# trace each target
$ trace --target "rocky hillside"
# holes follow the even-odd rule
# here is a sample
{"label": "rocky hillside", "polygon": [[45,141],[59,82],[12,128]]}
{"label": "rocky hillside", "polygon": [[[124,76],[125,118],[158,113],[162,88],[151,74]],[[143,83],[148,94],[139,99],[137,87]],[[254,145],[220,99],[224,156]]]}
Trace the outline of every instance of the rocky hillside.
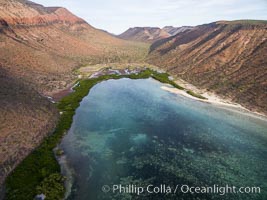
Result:
{"label": "rocky hillside", "polygon": [[161,29],[169,33],[171,37],[172,36],[173,36],[179,33],[189,30],[193,29],[195,27],[188,26],[176,27],[170,26],[166,26]]}
{"label": "rocky hillside", "polygon": [[2,25],[10,25],[8,26],[17,25],[28,25],[26,26],[33,25],[45,25],[49,23],[67,23],[71,24],[80,23],[87,23],[83,20],[75,16],[64,8],[58,7],[44,7],[38,4],[28,1],[19,0],[21,1],[15,1],[1,0],[1,12],[0,14]]}
{"label": "rocky hillside", "polygon": [[247,107],[258,111],[267,113],[267,62],[266,58],[267,52],[267,21],[262,21],[245,20],[241,21],[222,21],[204,25],[198,26],[192,29],[178,34],[172,37],[158,41],[152,44],[148,58],[149,62],[165,68],[169,72],[182,78],[200,87],[209,89],[223,96],[225,96]]}
{"label": "rocky hillside", "polygon": [[160,39],[169,37],[170,35],[169,33],[157,27],[135,27],[129,29],[117,37],[125,40],[137,41],[142,42],[152,43]]}
{"label": "rocky hillside", "polygon": [[25,81],[32,83],[40,90],[45,93],[65,87],[73,78],[71,72],[78,66],[84,64],[101,62],[128,61],[131,59],[137,59],[144,56],[147,47],[146,45],[133,43],[116,38],[106,33],[91,26],[83,20],[77,17],[64,8],[54,7],[45,7],[28,1],[20,0],[0,0],[0,62],[5,69],[15,76],[25,79]]}
{"label": "rocky hillside", "polygon": [[22,81],[12,77],[10,74],[0,67],[0,144],[0,187],[4,180],[4,179],[19,162],[41,142],[43,138],[52,132],[56,124],[58,116],[58,112],[52,104],[31,87],[27,85]]}
{"label": "rocky hillside", "polygon": [[0,114],[0,186],[8,173],[28,154],[38,145],[46,135],[52,132],[58,117],[57,109],[44,96],[49,95],[56,91],[64,88],[71,83],[77,77],[73,73],[78,66],[91,63],[126,62],[143,58],[147,51],[149,45],[121,40],[91,26],[86,22],[73,14],[64,8],[56,7],[45,7],[26,0],[0,0]]}
{"label": "rocky hillside", "polygon": [[131,28],[126,31],[117,37],[125,40],[136,41],[141,42],[152,43],[159,40],[175,35],[178,33],[183,32],[189,29],[191,29],[194,27],[183,26],[185,27],[179,27],[167,26],[163,28],[162,29],[157,27],[137,27]]}

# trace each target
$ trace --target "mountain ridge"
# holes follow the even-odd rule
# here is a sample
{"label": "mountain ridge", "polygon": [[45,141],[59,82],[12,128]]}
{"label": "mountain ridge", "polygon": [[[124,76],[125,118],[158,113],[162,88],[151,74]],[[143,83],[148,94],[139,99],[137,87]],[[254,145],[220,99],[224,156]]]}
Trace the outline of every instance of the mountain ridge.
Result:
{"label": "mountain ridge", "polygon": [[[225,96],[250,108],[266,112],[267,86],[267,64],[265,59],[267,48],[266,21],[248,20],[230,21],[222,21],[191,27],[173,27],[169,26],[161,28],[155,27],[138,27],[131,29],[129,35],[125,34],[123,40],[103,31],[95,28],[82,19],[74,15],[65,8],[57,7],[47,7],[25,0],[0,0],[0,113],[1,130],[0,147],[0,167],[1,171],[0,178],[0,185],[16,165],[24,159],[48,134],[52,133],[59,115],[54,106],[44,97],[70,85],[77,77],[75,71],[79,66],[100,63],[127,62],[143,59],[147,52],[148,44],[138,43],[137,41],[152,43],[148,58],[148,62],[163,68],[172,74],[180,77],[202,88],[206,88],[217,93]],[[133,42],[124,40],[133,40]]]}
{"label": "mountain ridge", "polygon": [[148,62],[164,68],[170,73],[179,77],[201,88],[210,90],[233,101],[241,104],[248,108],[261,112],[267,113],[266,101],[267,97],[267,64],[264,58],[267,53],[267,25],[266,21],[248,20],[239,20],[237,21],[221,21],[197,26],[193,29],[162,40],[157,41],[151,45],[148,58]]}
{"label": "mountain ridge", "polygon": [[[19,26],[27,25],[25,26],[34,25],[42,25],[54,23],[72,23],[70,24],[79,23],[88,23],[80,18],[74,15],[65,8],[59,7],[43,7],[42,5],[38,4],[28,1],[16,1],[8,0],[10,1],[0,2],[0,6],[1,10],[0,14],[1,24],[5,23],[8,26]],[[28,6],[27,13],[25,10]],[[18,12],[14,12],[16,9]]]}
{"label": "mountain ridge", "polygon": [[58,111],[52,103],[48,100],[46,96],[50,96],[55,92],[64,89],[73,83],[78,78],[74,71],[82,65],[99,63],[120,62],[127,62],[133,60],[143,59],[148,49],[148,45],[141,43],[135,43],[119,39],[109,34],[95,28],[82,19],[74,15],[65,8],[57,7],[45,7],[39,4],[24,0],[0,0],[0,98],[0,120],[1,124],[0,129],[0,187],[6,176],[32,151],[36,148],[45,137],[53,132],[59,115]]}
{"label": "mountain ridge", "polygon": [[183,32],[189,29],[190,29],[194,28],[189,26],[177,27],[170,26],[166,26],[162,28],[156,27],[136,27],[130,28],[121,34],[116,37],[126,40],[142,42],[152,43],[156,41],[170,37],[180,32]]}
{"label": "mountain ridge", "polygon": [[135,28],[130,28],[123,33],[117,36],[119,38],[127,40],[143,42],[149,42],[147,43],[153,42],[156,40],[169,37],[170,36],[168,32],[157,27],[133,27]]}
{"label": "mountain ridge", "polygon": [[[38,89],[45,93],[50,92],[56,88],[60,89],[64,86],[60,84],[61,81],[70,83],[73,78],[72,72],[77,66],[92,62],[108,62],[124,60],[130,60],[133,54],[141,57],[143,53],[142,51],[146,51],[146,45],[125,41],[117,38],[109,34],[95,28],[88,24],[87,22],[76,16],[64,8],[56,7],[51,7],[47,8],[37,4],[22,0],[18,1],[12,0],[5,0],[0,3],[0,46],[5,47],[0,49],[1,56],[0,62],[17,77],[22,73],[29,76],[24,79],[35,84]],[[35,72],[37,76],[30,76]],[[60,78],[60,82],[54,80]],[[20,66],[15,68],[13,65]],[[49,79],[50,76],[54,81]]]}

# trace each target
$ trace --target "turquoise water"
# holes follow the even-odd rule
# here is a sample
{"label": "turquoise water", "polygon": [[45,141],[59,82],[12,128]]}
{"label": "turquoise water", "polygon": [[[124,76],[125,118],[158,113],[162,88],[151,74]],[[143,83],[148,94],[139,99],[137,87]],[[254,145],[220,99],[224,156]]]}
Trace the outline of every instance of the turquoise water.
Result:
{"label": "turquoise water", "polygon": [[[72,126],[69,132],[62,141],[61,146],[65,152],[69,166],[73,171],[74,181],[71,194],[68,198],[73,200],[138,199],[182,199],[186,200],[196,199],[263,200],[267,199],[267,123],[263,120],[240,112],[222,108],[168,92],[161,89],[162,84],[152,79],[139,80],[121,79],[101,82],[91,89],[89,95],[84,98],[76,112]],[[187,185],[191,187],[202,186],[224,186],[226,185],[240,187],[260,187],[261,194],[225,194],[187,193],[180,190],[182,185]],[[114,190],[115,185],[126,186],[131,185],[142,188],[146,191],[138,195],[134,192],[123,193],[123,191]],[[164,185],[171,188],[171,192],[148,193],[146,190],[148,185],[157,186]],[[103,192],[103,185],[105,191],[108,186],[112,189],[108,192]],[[178,190],[174,193],[177,185]]]}

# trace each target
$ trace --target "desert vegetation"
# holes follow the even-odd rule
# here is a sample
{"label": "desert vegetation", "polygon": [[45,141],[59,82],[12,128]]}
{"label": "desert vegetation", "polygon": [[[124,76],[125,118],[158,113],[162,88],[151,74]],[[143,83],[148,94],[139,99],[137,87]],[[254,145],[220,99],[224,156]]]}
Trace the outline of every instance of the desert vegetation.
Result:
{"label": "desert vegetation", "polygon": [[[143,43],[125,41],[114,37],[100,30],[96,29],[80,18],[63,8],[47,8],[29,1],[25,1],[5,0],[7,1],[0,1],[0,73],[0,129],[1,133],[0,138],[0,186],[3,183],[7,175],[31,152],[38,146],[45,137],[53,132],[56,125],[59,114],[55,106],[47,99],[52,93],[66,88],[70,85],[78,78],[74,71],[84,65],[115,62],[126,63],[134,60],[139,61],[144,60],[148,50],[148,45]],[[52,159],[44,153],[44,162],[46,162],[46,158]],[[45,176],[47,172],[44,168],[42,172]],[[52,165],[51,166],[52,169],[57,168]],[[17,184],[22,183],[19,180]]]}
{"label": "desert vegetation", "polygon": [[[62,137],[71,126],[72,118],[79,103],[92,87],[99,82],[111,78],[115,79],[126,77],[134,79],[150,77],[179,89],[184,90],[189,94],[198,98],[205,99],[200,95],[186,89],[177,84],[169,78],[169,74],[179,77],[202,88],[206,88],[210,90],[257,111],[266,112],[266,90],[267,86],[266,71],[266,21],[245,20],[229,22],[223,21],[190,28],[185,32],[180,32],[173,36],[157,41],[150,48],[150,52],[148,58],[149,44],[122,40],[91,26],[86,22],[63,8],[47,8],[28,1],[5,0],[0,2],[0,114],[0,184],[2,184],[8,174],[22,161],[9,177],[6,182],[7,190],[7,199],[31,199],[38,193],[48,193],[47,199],[60,199],[64,191],[62,184],[64,179],[61,175],[53,150]],[[70,85],[78,79],[78,69],[83,66],[94,66],[98,69],[98,64],[108,66],[106,65],[120,64],[122,68],[130,63],[144,63],[148,62],[166,70],[169,73],[160,73],[147,69],[138,74],[124,75],[106,75],[93,79],[85,79],[80,81],[74,92],[55,105],[48,101],[46,97],[56,91],[60,91]],[[88,76],[86,69],[84,74]],[[62,113],[60,117],[58,110]],[[30,152],[30,156],[26,157]]]}
{"label": "desert vegetation", "polygon": [[186,90],[188,91],[186,92],[192,96],[196,97],[200,99],[205,99],[203,100],[208,99],[206,98],[201,95],[194,92],[190,90]]}
{"label": "desert vegetation", "polygon": [[58,113],[54,106],[34,89],[20,80],[13,78],[4,70],[0,68],[0,134],[0,184],[2,184],[5,178],[14,168],[21,161],[37,146],[41,143],[42,139],[48,135],[51,134],[57,123]]}
{"label": "desert vegetation", "polygon": [[222,97],[238,103],[252,110],[264,113],[267,113],[266,100],[266,92],[267,82],[266,74],[267,64],[265,59],[267,43],[266,37],[267,35],[267,23],[263,20],[238,20],[236,21],[221,21],[197,26],[186,32],[182,32],[172,37],[157,41],[151,45],[149,55],[147,61],[152,64],[165,68],[167,72],[191,83],[202,89],[207,89],[218,94]]}
{"label": "desert vegetation", "polygon": [[57,107],[61,114],[58,124],[53,134],[46,138],[38,148],[33,151],[27,158],[23,160],[7,179],[6,186],[7,193],[6,198],[8,200],[13,200],[17,199],[26,200],[31,199],[38,194],[45,194],[48,200],[60,199],[64,193],[63,184],[64,177],[60,173],[60,168],[58,164],[53,150],[72,124],[72,118],[75,113],[76,108],[79,107],[79,103],[82,101],[83,97],[87,95],[92,87],[98,83],[105,80],[112,79],[128,78],[133,79],[143,79],[151,77],[164,83],[170,84],[179,89],[182,88],[168,79],[169,75],[166,73],[161,73],[148,69],[146,69],[137,74],[123,75],[104,75],[97,78],[79,80],[74,92],[67,96],[57,103]]}

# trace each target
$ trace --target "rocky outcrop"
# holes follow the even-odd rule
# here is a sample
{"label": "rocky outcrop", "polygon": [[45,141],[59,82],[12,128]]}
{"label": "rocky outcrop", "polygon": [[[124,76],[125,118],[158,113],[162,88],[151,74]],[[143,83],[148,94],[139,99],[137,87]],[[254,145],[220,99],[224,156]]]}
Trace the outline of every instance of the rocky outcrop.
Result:
{"label": "rocky outcrop", "polygon": [[165,68],[169,72],[182,78],[202,88],[206,88],[226,97],[247,107],[258,111],[267,113],[267,62],[265,58],[267,54],[267,21],[262,21],[244,20],[242,21],[222,21],[199,26],[176,35],[156,42],[151,45],[150,52],[148,59],[149,62]]}
{"label": "rocky outcrop", "polygon": [[193,28],[194,27],[185,26],[181,27],[165,26],[164,28],[152,27],[137,27],[131,28],[126,31],[118,36],[119,38],[132,41],[144,42],[151,43],[177,34]]}
{"label": "rocky outcrop", "polygon": [[135,27],[129,29],[123,33],[117,36],[119,37],[119,38],[127,40],[142,42],[145,42],[152,43],[160,39],[166,38],[170,36],[171,36],[168,32],[157,27]]}
{"label": "rocky outcrop", "polygon": [[161,29],[167,32],[172,36],[173,36],[179,33],[184,32],[188,30],[195,28],[191,26],[188,26],[176,27],[170,26],[166,26]]}
{"label": "rocky outcrop", "polygon": [[70,24],[81,23],[86,23],[84,20],[74,15],[65,8],[57,7],[49,7],[47,8],[35,3],[27,1],[22,1],[8,0],[6,1],[0,1],[0,19],[2,25],[3,23],[8,26],[31,26],[46,25],[56,23],[66,23]]}

